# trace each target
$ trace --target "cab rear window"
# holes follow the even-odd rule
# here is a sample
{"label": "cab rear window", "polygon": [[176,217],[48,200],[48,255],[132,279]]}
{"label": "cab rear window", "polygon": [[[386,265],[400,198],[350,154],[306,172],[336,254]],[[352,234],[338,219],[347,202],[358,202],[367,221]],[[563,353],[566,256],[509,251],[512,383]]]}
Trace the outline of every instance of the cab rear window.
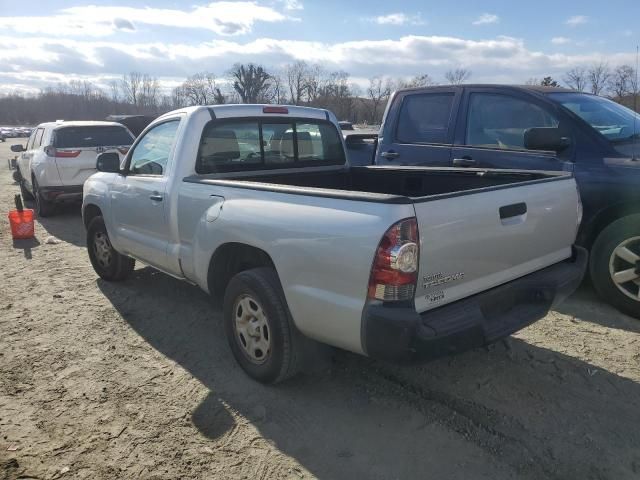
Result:
{"label": "cab rear window", "polygon": [[345,164],[345,156],[340,135],[335,126],[329,122],[321,121],[274,118],[258,118],[260,119],[224,120],[215,120],[209,123],[203,131],[196,163],[196,172],[202,174],[231,171],[283,168],[306,166]]}
{"label": "cab rear window", "polygon": [[55,131],[53,145],[57,148],[76,148],[106,146],[130,146],[133,142],[133,138],[124,127],[110,126],[83,126],[81,127],[70,127],[60,128]]}

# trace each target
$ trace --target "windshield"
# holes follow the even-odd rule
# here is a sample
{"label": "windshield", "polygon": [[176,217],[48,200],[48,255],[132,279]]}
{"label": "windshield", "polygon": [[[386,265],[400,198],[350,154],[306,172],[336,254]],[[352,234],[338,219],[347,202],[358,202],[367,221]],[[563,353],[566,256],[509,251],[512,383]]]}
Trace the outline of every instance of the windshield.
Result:
{"label": "windshield", "polygon": [[629,144],[638,138],[640,130],[640,115],[630,109],[608,99],[593,95],[578,93],[552,93],[548,95],[566,108],[579,116],[614,145]]}

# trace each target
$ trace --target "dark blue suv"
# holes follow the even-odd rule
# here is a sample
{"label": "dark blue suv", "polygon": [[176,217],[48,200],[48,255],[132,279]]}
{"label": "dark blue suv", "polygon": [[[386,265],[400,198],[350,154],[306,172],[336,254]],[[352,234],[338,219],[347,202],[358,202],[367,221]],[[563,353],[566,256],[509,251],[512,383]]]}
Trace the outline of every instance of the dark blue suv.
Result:
{"label": "dark blue suv", "polygon": [[640,116],[629,109],[605,98],[566,89],[528,86],[480,85],[464,85],[409,89],[396,92],[388,104],[376,147],[375,163],[381,165],[411,165],[540,170],[565,170],[574,172],[584,207],[583,221],[578,236],[578,243],[590,249],[590,274],[592,282],[602,298],[628,314],[640,319]]}

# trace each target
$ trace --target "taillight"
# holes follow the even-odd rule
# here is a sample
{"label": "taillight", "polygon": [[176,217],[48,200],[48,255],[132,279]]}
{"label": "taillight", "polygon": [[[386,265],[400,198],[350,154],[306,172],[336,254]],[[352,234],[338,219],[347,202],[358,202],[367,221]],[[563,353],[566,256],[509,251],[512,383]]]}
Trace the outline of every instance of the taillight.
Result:
{"label": "taillight", "polygon": [[409,300],[414,296],[418,272],[419,244],[417,222],[415,218],[409,218],[400,221],[391,226],[384,235],[377,249],[370,276],[368,291],[368,298],[389,301]]}
{"label": "taillight", "polygon": [[56,150],[55,158],[74,158],[80,155],[81,151],[82,150]]}
{"label": "taillight", "polygon": [[63,150],[57,149],[52,146],[47,146],[44,150],[46,155],[50,157],[63,158],[74,158],[80,155],[81,150]]}

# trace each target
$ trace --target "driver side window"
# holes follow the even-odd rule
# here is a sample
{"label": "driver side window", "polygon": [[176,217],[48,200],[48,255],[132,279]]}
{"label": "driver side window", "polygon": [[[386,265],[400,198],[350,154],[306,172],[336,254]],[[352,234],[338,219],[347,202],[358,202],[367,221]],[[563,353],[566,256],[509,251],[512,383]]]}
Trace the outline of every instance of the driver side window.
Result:
{"label": "driver side window", "polygon": [[180,120],[176,119],[162,123],[154,127],[145,134],[137,144],[131,154],[129,166],[128,170],[129,174],[138,175],[156,175],[160,176],[165,173],[169,158],[173,145]]}
{"label": "driver side window", "polygon": [[472,146],[516,150],[525,150],[524,139],[526,131],[531,128],[542,127],[558,127],[558,120],[552,115],[533,103],[505,95],[481,93],[473,93],[470,97],[466,137],[466,144]]}

